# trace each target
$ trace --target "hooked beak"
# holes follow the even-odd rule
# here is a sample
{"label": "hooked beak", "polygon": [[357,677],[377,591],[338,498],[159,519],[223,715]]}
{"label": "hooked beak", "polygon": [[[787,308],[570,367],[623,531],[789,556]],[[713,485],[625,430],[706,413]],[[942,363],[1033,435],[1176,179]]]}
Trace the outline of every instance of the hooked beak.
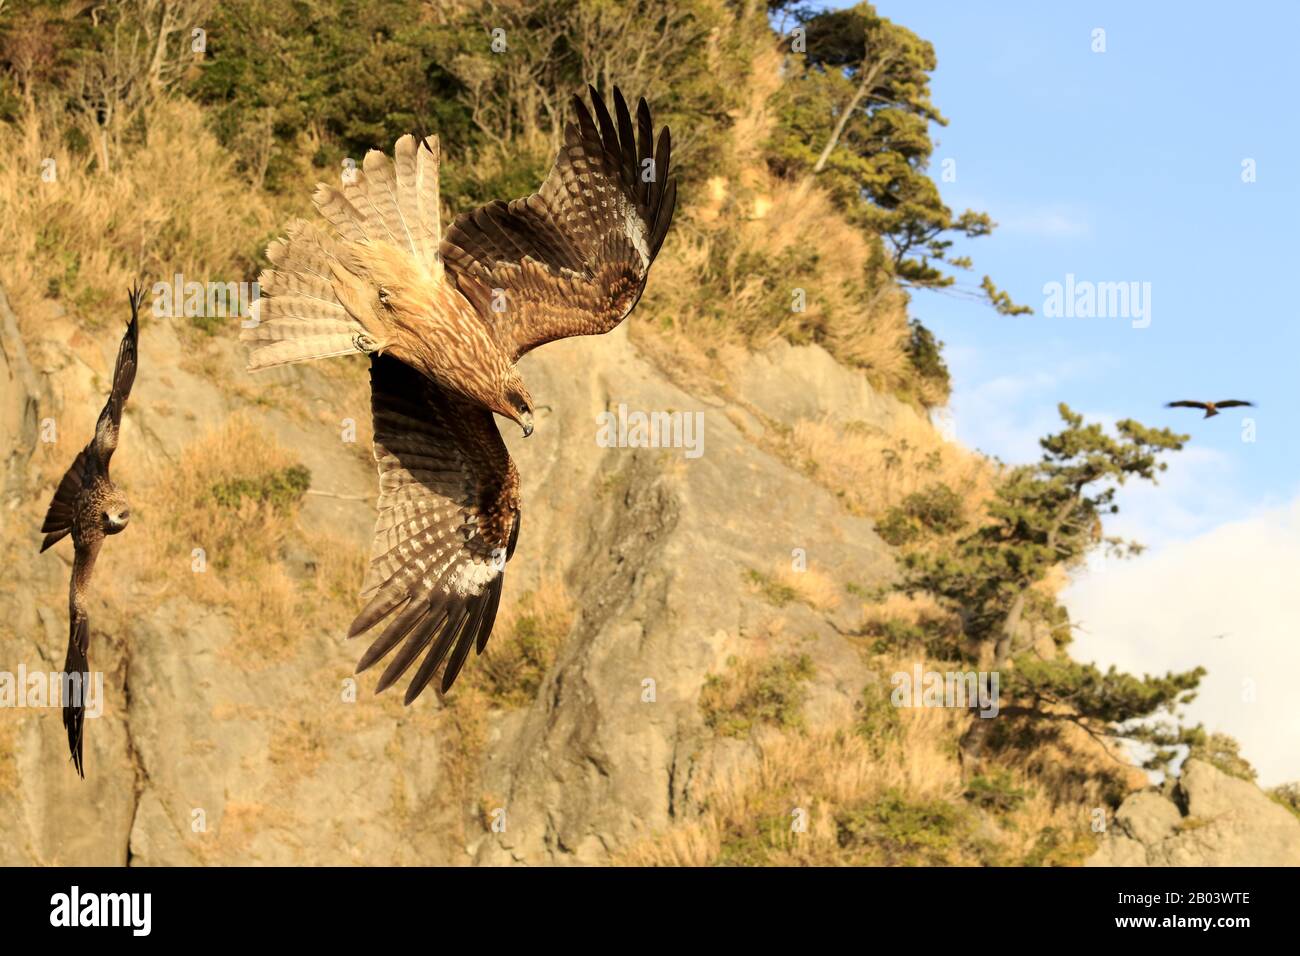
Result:
{"label": "hooked beak", "polygon": [[532,433],[534,429],[533,419],[531,413],[525,412],[520,416],[520,423],[523,429],[523,434],[525,438],[529,437]]}

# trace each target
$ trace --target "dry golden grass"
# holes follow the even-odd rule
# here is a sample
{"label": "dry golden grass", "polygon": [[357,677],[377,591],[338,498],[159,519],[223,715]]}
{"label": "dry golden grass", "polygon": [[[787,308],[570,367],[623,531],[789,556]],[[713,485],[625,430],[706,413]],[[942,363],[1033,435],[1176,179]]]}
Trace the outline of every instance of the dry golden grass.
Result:
{"label": "dry golden grass", "polygon": [[[1112,804],[1118,795],[1143,785],[1139,776],[1069,729],[1029,746],[991,754],[979,777],[963,776],[958,744],[970,719],[964,709],[894,707],[890,700],[893,673],[953,669],[952,665],[900,650],[870,657],[877,677],[864,692],[861,708],[835,723],[808,730],[798,723],[766,722],[749,737],[756,749],[752,761],[727,762],[725,771],[705,779],[695,799],[696,815],[624,848],[614,860],[623,865],[1079,865],[1096,847],[1091,828],[1095,812]],[[893,596],[867,611],[880,619],[919,624],[946,613],[928,598]],[[807,823],[802,833],[792,826],[797,814]],[[736,708],[739,701],[729,698],[721,703]]]}
{"label": "dry golden grass", "polygon": [[[759,739],[757,760],[713,779],[703,792],[699,816],[627,847],[614,858],[620,865],[703,866],[730,863],[745,865],[841,865],[941,863],[956,865],[1077,864],[1095,848],[1088,829],[1094,804],[1047,797],[1042,778],[1016,768],[1004,771],[1004,787],[1015,796],[1015,804],[999,813],[980,814],[967,798],[956,753],[965,715],[942,709],[899,709],[897,734],[883,740],[867,738],[848,727],[807,733],[771,732]],[[846,830],[857,820],[865,820],[866,842],[846,840]],[[806,816],[806,830],[798,833],[792,826],[797,810]]]}
{"label": "dry golden grass", "polygon": [[[824,194],[752,172],[742,177],[744,184],[720,180],[713,184],[718,197],[694,220],[679,215],[651,281],[641,314],[658,320],[633,323],[633,338],[653,355],[666,353],[674,362],[717,377],[719,351],[728,347],[760,348],[781,337],[797,344],[819,343],[844,363],[864,369],[873,386],[884,392],[913,396],[921,390],[905,349],[909,335],[905,293],[883,278],[875,288],[868,288],[863,277],[873,273],[874,242],[842,219]],[[796,311],[796,290],[802,290],[802,311]]]}
{"label": "dry golden grass", "polygon": [[771,603],[781,607],[795,600],[815,610],[828,611],[838,607],[841,599],[838,587],[828,575],[812,567],[798,572],[786,563],[778,563],[770,574],[751,570],[746,578],[750,590],[761,595]]}
{"label": "dry golden grass", "polygon": [[985,504],[992,496],[997,475],[993,463],[955,443],[945,441],[927,420],[908,416],[899,421],[896,428],[888,432],[856,424],[841,425],[832,421],[800,421],[781,441],[781,450],[810,476],[841,497],[850,512],[878,520],[890,508],[898,505],[910,494],[940,483],[947,485],[964,500],[967,521],[981,521]]}
{"label": "dry golden grass", "polygon": [[299,780],[313,773],[325,760],[329,739],[338,730],[318,721],[298,716],[282,715],[272,725],[267,757],[270,761],[288,775],[287,779]]}
{"label": "dry golden grass", "polygon": [[326,533],[303,534],[303,539],[313,557],[313,589],[318,598],[345,606],[356,602],[368,563],[368,552],[364,544],[351,539]]}
{"label": "dry golden grass", "polygon": [[[19,318],[33,315],[40,300],[53,294],[90,323],[101,321],[102,306],[119,304],[124,290],[142,274],[152,281],[169,280],[177,272],[197,281],[241,281],[256,278],[255,261],[275,222],[269,202],[239,179],[227,152],[205,127],[198,107],[185,101],[162,101],[147,112],[145,140],[129,147],[110,174],[97,170],[92,157],[72,152],[64,143],[65,120],[54,110],[30,111],[15,123],[0,126],[0,241],[6,253],[0,260],[0,275]],[[40,174],[45,160],[54,160],[57,178],[44,182]]]}
{"label": "dry golden grass", "polygon": [[[616,861],[627,865],[712,865],[723,861],[728,845],[761,838],[763,862],[772,865],[830,864],[848,862],[837,839],[836,815],[843,810],[872,802],[890,791],[900,789],[916,800],[953,799],[959,795],[959,774],[954,758],[937,745],[947,729],[944,711],[902,711],[903,735],[881,754],[864,737],[844,730],[766,734],[759,742],[756,764],[735,769],[712,781],[703,797],[703,809],[698,818],[630,847]],[[796,808],[807,812],[808,831],[795,833],[790,825]]]}
{"label": "dry golden grass", "polygon": [[[296,527],[297,501],[238,496],[236,501],[221,499],[216,490],[239,482],[260,482],[295,465],[297,461],[261,432],[248,416],[239,413],[185,448],[176,467],[164,469],[151,482],[146,480],[134,496],[140,521],[148,524],[151,534],[128,536],[134,564],[144,581],[162,585],[159,595],[177,592],[207,604],[231,608],[235,637],[224,651],[242,660],[269,664],[290,658],[305,625],[332,626],[347,616],[362,578],[366,559],[362,545],[322,535],[304,536]],[[314,558],[310,578],[294,579],[281,559],[290,540],[299,541]]]}
{"label": "dry golden grass", "polygon": [[[782,338],[798,344],[817,342],[843,362],[864,369],[875,388],[934,406],[946,397],[917,375],[905,351],[909,335],[906,294],[889,278],[889,264],[880,241],[847,222],[820,187],[775,178],[766,167],[763,148],[773,126],[772,96],[782,87],[781,54],[764,46],[753,58],[746,98],[738,109],[717,168],[725,172],[710,178],[694,207],[679,210],[652,277],[640,314],[645,318],[632,324],[633,339],[680,383],[704,384],[725,394],[727,358]],[[796,312],[796,290],[802,291],[802,308]]]}
{"label": "dry golden grass", "polygon": [[821,571],[811,568],[801,571],[796,571],[789,567],[783,567],[777,572],[776,579],[779,584],[792,590],[799,601],[816,610],[825,611],[832,610],[840,605],[840,590],[831,577]]}
{"label": "dry golden grass", "polygon": [[507,708],[525,706],[533,701],[543,679],[554,663],[561,647],[573,624],[575,607],[562,579],[557,575],[544,576],[537,589],[522,594],[515,600],[504,599],[489,642],[482,656],[466,668],[457,684],[458,694],[463,684],[483,694],[483,704]]}
{"label": "dry golden grass", "polygon": [[879,602],[862,604],[862,620],[857,631],[866,639],[861,646],[866,652],[882,643],[894,652],[921,652],[958,659],[963,649],[970,650],[963,638],[959,616],[952,610],[944,608],[929,593],[921,592],[911,595],[892,591]]}
{"label": "dry golden grass", "polygon": [[934,622],[946,620],[951,613],[943,608],[932,595],[922,592],[910,595],[902,592],[891,592],[879,602],[864,604],[862,610],[862,627],[866,630],[876,629],[888,622],[895,621],[916,627],[921,627]]}

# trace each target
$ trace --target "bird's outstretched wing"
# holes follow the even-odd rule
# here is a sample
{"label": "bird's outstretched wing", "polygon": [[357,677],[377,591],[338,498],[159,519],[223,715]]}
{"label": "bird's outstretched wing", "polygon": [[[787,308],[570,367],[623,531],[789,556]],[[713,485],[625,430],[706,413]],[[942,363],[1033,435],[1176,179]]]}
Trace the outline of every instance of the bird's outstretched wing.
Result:
{"label": "bird's outstretched wing", "polygon": [[1203,410],[1207,409],[1207,404],[1203,402],[1187,400],[1168,402],[1165,407],[1171,408],[1178,407],[1198,408]]}
{"label": "bird's outstretched wing", "polygon": [[380,477],[380,496],[369,570],[362,595],[369,600],[349,630],[349,636],[378,631],[356,670],[364,671],[402,642],[377,684],[377,693],[396,682],[423,651],[424,657],[404,696],[408,705],[425,687],[445,660],[440,692],[449,690],[473,646],[481,653],[491,632],[500,599],[504,567],[514,550],[519,528],[518,475],[489,411],[449,395],[422,375],[390,356],[371,356],[371,380],[376,459]]}
{"label": "bird's outstretched wing", "polygon": [[1214,403],[1219,408],[1242,407],[1254,407],[1254,403],[1250,401],[1238,400],[1227,400]]}
{"label": "bird's outstretched wing", "polygon": [[111,392],[97,422],[95,436],[91,446],[103,469],[107,471],[110,459],[117,446],[122,413],[136,376],[138,349],[138,314],[144,293],[143,288],[137,283],[130,292],[131,319],[123,336],[116,361]]}
{"label": "bird's outstretched wing", "polygon": [[71,532],[79,498],[84,488],[89,488],[99,470],[98,459],[93,450],[93,442],[79,452],[74,462],[63,476],[47,510],[41,531],[45,536],[40,550],[43,552]]}
{"label": "bird's outstretched wing", "polygon": [[97,476],[107,472],[109,462],[117,444],[122,412],[136,375],[138,339],[138,311],[143,298],[143,290],[138,284],[130,291],[131,319],[119,347],[110,395],[97,421],[95,436],[80,452],[61,480],[48,508],[41,530],[45,536],[40,550],[43,552],[71,531],[79,496],[90,487]]}
{"label": "bird's outstretched wing", "polygon": [[652,263],[666,235],[675,207],[676,181],[669,178],[670,132],[664,127],[655,142],[649,108],[643,98],[637,106],[635,127],[621,93],[615,87],[613,119],[595,88],[590,89],[595,119],[578,96],[572,100],[578,122],[566,124],[563,148],[538,193],[509,203],[495,201],[457,218],[439,246],[446,269],[460,291],[492,327],[505,350],[515,359],[537,346],[567,336],[605,333],[617,326],[639,301]]}

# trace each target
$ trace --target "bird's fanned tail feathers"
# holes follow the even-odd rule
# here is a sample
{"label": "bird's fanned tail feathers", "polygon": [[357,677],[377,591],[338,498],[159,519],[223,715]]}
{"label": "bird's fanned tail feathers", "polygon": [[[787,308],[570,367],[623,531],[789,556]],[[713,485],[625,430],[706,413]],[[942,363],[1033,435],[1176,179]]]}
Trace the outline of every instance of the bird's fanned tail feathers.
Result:
{"label": "bird's fanned tail feathers", "polygon": [[441,234],[438,140],[430,136],[421,143],[408,134],[397,141],[394,160],[376,150],[370,151],[352,180],[339,187],[319,183],[312,199],[322,217],[333,226],[337,239],[305,220],[292,222],[285,238],[273,241],[266,251],[272,267],[259,276],[260,294],[253,311],[255,326],[242,330],[241,339],[250,344],[249,369],[258,369],[374,350],[384,345],[382,329],[368,328],[363,318],[370,306],[356,300],[355,276],[358,247],[383,242],[409,255],[416,266],[432,276],[441,272],[438,249]]}
{"label": "bird's fanned tail feathers", "polygon": [[436,266],[440,238],[439,147],[437,138],[430,136],[419,142],[409,133],[396,140],[393,160],[378,150],[369,150],[361,168],[342,188],[318,184],[313,200],[320,214],[335,227],[341,239],[353,242],[385,242],[409,254],[430,273]]}
{"label": "bird's fanned tail feathers", "polygon": [[333,288],[331,264],[340,254],[335,241],[311,223],[299,220],[289,225],[286,238],[274,240],[266,250],[272,267],[259,275],[259,298],[254,302],[251,314],[252,325],[241,330],[241,340],[250,344],[249,368],[253,370],[365,351],[365,328],[350,315],[339,301]]}

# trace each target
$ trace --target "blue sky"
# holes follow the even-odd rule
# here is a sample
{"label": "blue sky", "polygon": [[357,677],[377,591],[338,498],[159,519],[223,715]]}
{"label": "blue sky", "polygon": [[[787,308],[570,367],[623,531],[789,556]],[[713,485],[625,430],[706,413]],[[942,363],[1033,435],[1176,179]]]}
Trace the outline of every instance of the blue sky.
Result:
{"label": "blue sky", "polygon": [[[948,206],[988,211],[1000,225],[992,237],[958,244],[975,264],[958,282],[972,289],[984,273],[1037,314],[1013,319],[965,297],[916,293],[911,308],[944,342],[954,381],[952,411],[960,441],[1014,463],[1037,457],[1036,437],[1055,429],[1057,401],[1105,422],[1127,417],[1192,434],[1188,449],[1173,456],[1159,488],[1126,488],[1107,531],[1144,540],[1149,554],[1118,567],[1096,559],[1065,595],[1073,615],[1090,629],[1076,640],[1075,656],[1145,671],[1204,664],[1212,671],[1192,716],[1237,735],[1269,784],[1300,777],[1300,708],[1291,675],[1300,673],[1300,610],[1286,585],[1300,573],[1300,461],[1296,417],[1300,331],[1294,297],[1294,222],[1300,210],[1300,130],[1295,107],[1300,84],[1300,3],[1255,4],[1235,15],[1218,4],[1055,3],[882,0],[876,10],[932,42],[938,52],[932,99],[951,124],[931,130],[938,143],[931,172],[938,178],[944,159],[956,160],[956,181],[940,184]],[[1151,282],[1151,326],[1134,329],[1129,318],[1045,318],[1043,286],[1069,274],[1078,280]],[[1195,411],[1163,409],[1168,399],[1253,399],[1259,405],[1205,421]],[[1216,558],[1240,571],[1229,580],[1213,573]],[[1255,422],[1255,441],[1243,441],[1242,411]],[[1244,159],[1255,160],[1256,182],[1242,182]],[[1105,30],[1105,53],[1091,51],[1096,27]],[[1209,618],[1226,639],[1200,634]]]}

